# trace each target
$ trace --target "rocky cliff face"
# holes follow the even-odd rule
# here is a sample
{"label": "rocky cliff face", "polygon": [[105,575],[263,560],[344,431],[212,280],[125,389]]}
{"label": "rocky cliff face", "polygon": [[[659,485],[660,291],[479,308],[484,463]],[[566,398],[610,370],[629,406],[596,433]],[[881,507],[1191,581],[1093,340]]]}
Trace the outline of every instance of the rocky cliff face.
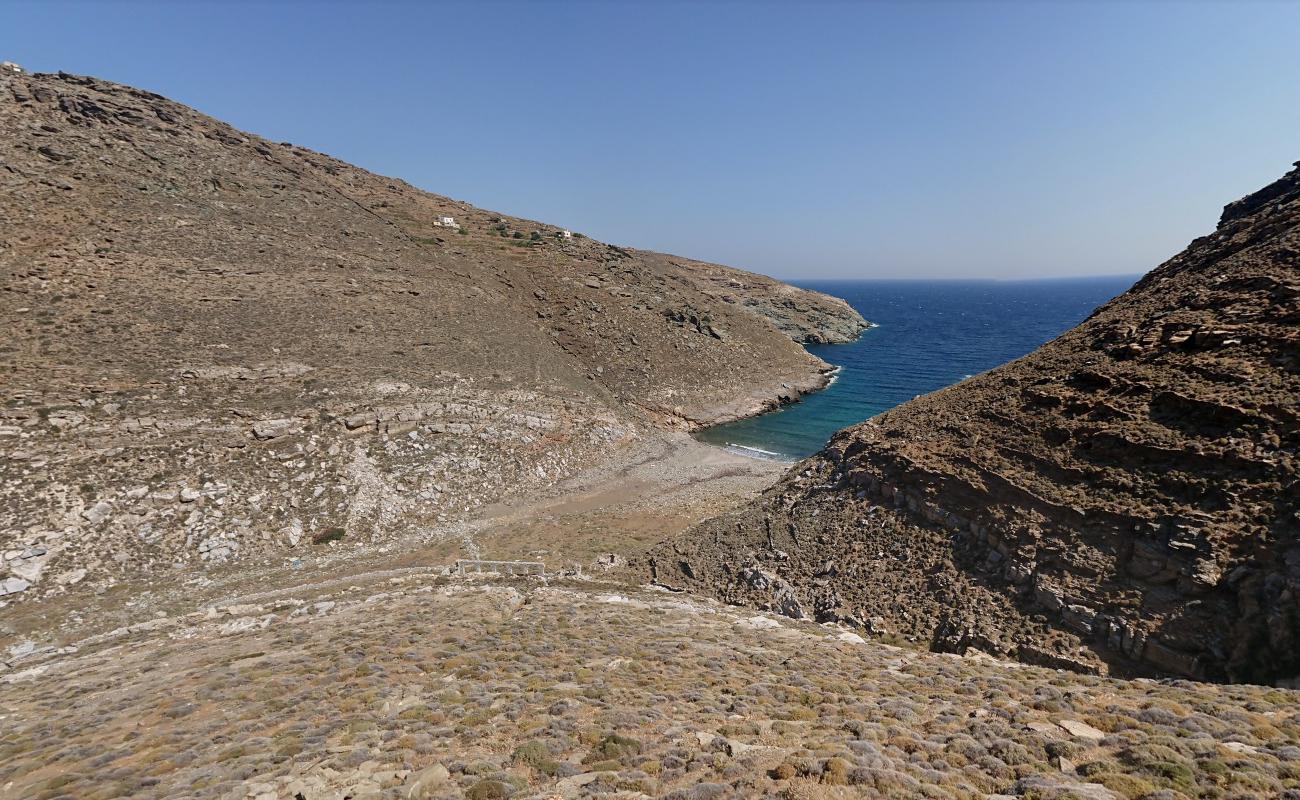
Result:
{"label": "rocky cliff face", "polygon": [[1155,270],[1074,330],[1016,362],[912,402],[837,435],[822,453],[802,463],[755,504],[658,547],[651,561],[659,579],[801,616],[845,620],[927,641],[938,650],[978,649],[1052,666],[1262,682],[1289,681],[1300,675],[1300,236],[1300,168],[1268,187],[1227,206],[1217,230]]}
{"label": "rocky cliff face", "polygon": [[0,256],[3,338],[0,342],[0,603],[151,574],[159,578],[244,557],[291,556],[296,549],[388,540],[399,533],[438,536],[482,503],[551,482],[632,439],[752,411],[825,383],[827,367],[797,342],[852,338],[866,323],[839,300],[740,271],[609,245],[421,191],[294,145],[265,141],[148,92],[84,76],[0,75]]}

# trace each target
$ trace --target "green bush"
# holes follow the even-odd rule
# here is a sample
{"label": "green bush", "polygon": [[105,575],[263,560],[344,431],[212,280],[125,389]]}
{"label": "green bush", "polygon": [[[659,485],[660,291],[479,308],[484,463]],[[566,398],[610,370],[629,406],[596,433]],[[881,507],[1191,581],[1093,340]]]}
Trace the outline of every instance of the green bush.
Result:
{"label": "green bush", "polygon": [[345,535],[345,529],[334,525],[312,535],[312,542],[316,544],[322,544],[343,539]]}
{"label": "green bush", "polygon": [[465,796],[471,800],[502,800],[513,794],[513,789],[508,784],[494,780],[482,780],[470,787]]}
{"label": "green bush", "polygon": [[642,745],[640,741],[613,733],[605,735],[593,748],[583,760],[584,765],[609,760],[619,761],[626,757],[640,754],[642,750]]}
{"label": "green bush", "polygon": [[1119,773],[1108,772],[1088,776],[1092,782],[1101,784],[1111,791],[1120,795],[1128,800],[1136,800],[1157,791],[1159,787],[1148,781],[1135,776]]}
{"label": "green bush", "polygon": [[543,741],[534,740],[518,746],[513,752],[511,760],[515,763],[535,767],[551,758],[551,753]]}

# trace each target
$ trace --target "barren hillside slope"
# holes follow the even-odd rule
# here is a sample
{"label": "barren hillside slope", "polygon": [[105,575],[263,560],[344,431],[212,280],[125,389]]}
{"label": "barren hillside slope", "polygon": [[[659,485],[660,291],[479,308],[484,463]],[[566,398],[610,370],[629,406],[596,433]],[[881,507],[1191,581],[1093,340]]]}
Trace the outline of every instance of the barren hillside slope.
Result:
{"label": "barren hillside slope", "polygon": [[658,579],[739,601],[904,633],[944,650],[978,649],[1050,665],[1268,682],[1300,677],[1300,229],[1300,168],[1273,184],[1226,207],[1219,226],[1068,333],[1018,361],[912,402],[837,435],[823,452],[799,465],[754,505],[706,524],[652,553]]}
{"label": "barren hillside slope", "polygon": [[343,545],[386,537],[394,530],[443,525],[489,500],[551,482],[624,442],[656,431],[747,414],[824,384],[826,367],[798,343],[854,338],[865,324],[844,302],[741,271],[564,236],[557,228],[473,208],[293,145],[268,142],[150,93],[84,76],[6,74],[0,78],[0,320],[0,519],[0,604],[85,584],[102,587],[130,574],[167,572],[337,540]]}
{"label": "barren hillside slope", "polygon": [[745,798],[993,800],[1179,800],[1194,798],[1300,798],[1300,692],[1262,687],[1116,680],[865,641],[853,632],[667,593],[582,581],[461,579],[422,570],[403,570],[176,608],[137,624],[92,636],[67,638],[59,649],[27,646],[0,675],[0,800],[199,797],[232,800],[399,800],[587,797],[688,800]]}

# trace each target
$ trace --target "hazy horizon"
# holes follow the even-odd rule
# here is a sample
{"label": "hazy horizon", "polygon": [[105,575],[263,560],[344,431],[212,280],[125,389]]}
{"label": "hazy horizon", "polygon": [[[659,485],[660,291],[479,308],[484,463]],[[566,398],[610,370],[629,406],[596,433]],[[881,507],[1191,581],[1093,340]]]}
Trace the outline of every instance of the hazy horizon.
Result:
{"label": "hazy horizon", "polygon": [[1294,51],[1300,4],[931,4],[621,3],[329,4],[327,15],[304,3],[9,3],[0,9],[0,55],[33,70],[90,74],[159,92],[268,139],[291,141],[477,206],[571,228],[602,240],[736,266],[790,280],[1139,276],[1213,228],[1223,205],[1280,177],[1300,155],[1300,61]]}
{"label": "hazy horizon", "polygon": [[1145,276],[1146,272],[1138,273],[1106,273],[1059,275],[1023,277],[971,276],[941,277],[875,276],[847,276],[822,278],[814,276],[790,278],[790,280],[799,283],[862,282],[953,282],[992,283],[1025,283],[1034,282],[1108,280],[1129,279],[1135,282]]}

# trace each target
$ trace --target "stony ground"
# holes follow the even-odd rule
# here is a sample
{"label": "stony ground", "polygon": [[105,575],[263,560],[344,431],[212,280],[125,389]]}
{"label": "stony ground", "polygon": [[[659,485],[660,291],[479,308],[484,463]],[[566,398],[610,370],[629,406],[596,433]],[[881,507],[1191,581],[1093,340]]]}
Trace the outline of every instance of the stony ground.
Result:
{"label": "stony ground", "polygon": [[758,495],[784,472],[785,464],[745,457],[699,443],[685,433],[668,433],[615,450],[606,458],[551,487],[524,497],[503,497],[464,519],[424,528],[391,541],[358,541],[352,538],[316,543],[306,540],[299,547],[277,556],[212,564],[200,574],[162,569],[98,591],[61,593],[36,602],[16,603],[0,612],[0,665],[11,648],[46,647],[138,622],[142,615],[172,614],[195,605],[229,603],[234,598],[305,584],[351,580],[351,576],[454,563],[457,558],[521,559],[542,561],[551,572],[606,575],[626,562],[625,557]]}
{"label": "stony ground", "polygon": [[579,796],[984,798],[997,793],[1036,798],[1300,798],[1300,693],[1273,689],[1146,681],[1126,682],[867,642],[845,629],[791,620],[663,592],[593,582],[448,578],[428,569],[368,576],[164,616],[21,659],[0,680],[0,797],[5,798],[410,798],[575,797]]}

